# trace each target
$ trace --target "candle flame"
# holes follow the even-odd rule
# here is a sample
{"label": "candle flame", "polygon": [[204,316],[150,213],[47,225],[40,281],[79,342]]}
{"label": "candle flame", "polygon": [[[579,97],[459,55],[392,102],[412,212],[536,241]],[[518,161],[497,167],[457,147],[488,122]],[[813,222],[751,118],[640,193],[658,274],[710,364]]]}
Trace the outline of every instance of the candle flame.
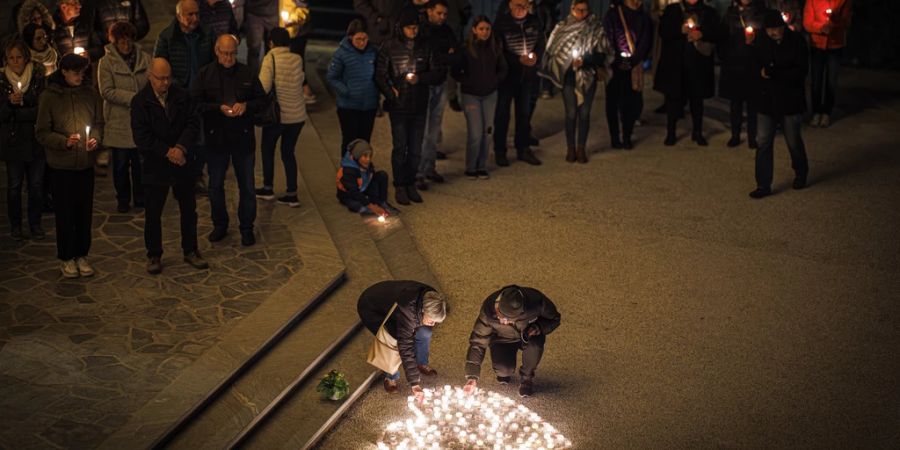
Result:
{"label": "candle flame", "polygon": [[748,34],[752,34],[754,32],[754,28],[752,26],[748,26],[745,28],[745,32]]}
{"label": "candle flame", "polygon": [[84,54],[85,53],[85,49],[83,47],[77,46],[75,47],[74,48],[73,53],[80,56]]}
{"label": "candle flame", "polygon": [[289,22],[290,17],[290,13],[288,11],[284,10],[282,10],[281,13],[281,17],[284,22]]}
{"label": "candle flame", "polygon": [[825,13],[829,15],[831,15],[833,11],[831,8],[829,8],[825,10]]}
{"label": "candle flame", "polygon": [[385,223],[386,221],[386,220],[385,216],[381,215],[380,214],[377,219],[379,223]]}

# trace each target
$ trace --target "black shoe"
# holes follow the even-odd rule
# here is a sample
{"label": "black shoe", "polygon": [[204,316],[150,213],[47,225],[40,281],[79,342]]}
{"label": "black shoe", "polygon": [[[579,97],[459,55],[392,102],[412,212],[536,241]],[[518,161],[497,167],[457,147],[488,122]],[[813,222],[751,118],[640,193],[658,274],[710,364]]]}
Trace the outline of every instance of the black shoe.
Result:
{"label": "black shoe", "polygon": [[630,140],[632,139],[626,139],[623,141],[622,148],[625,150],[632,150],[634,147],[633,142]]}
{"label": "black shoe", "polygon": [[447,158],[447,156],[445,152],[441,151],[436,151],[435,156],[437,161],[438,160],[446,160]]}
{"label": "black shoe", "polygon": [[537,166],[542,164],[540,160],[536,157],[530,149],[526,149],[518,156],[518,160],[528,163],[528,164]]}
{"label": "black shoe", "polygon": [[751,149],[756,149],[758,148],[758,144],[756,140],[755,139],[751,139],[748,143],[748,147]]}
{"label": "black shoe", "polygon": [[258,188],[254,191],[257,198],[265,200],[274,200],[275,196],[273,190],[265,188]]}
{"label": "black shoe", "polygon": [[452,110],[456,112],[460,112],[463,110],[461,104],[460,104],[458,99],[455,98],[448,101],[449,105]]}
{"label": "black shoe", "polygon": [[415,185],[408,185],[406,189],[408,197],[412,202],[421,203],[423,202],[423,200],[417,189]]}
{"label": "black shoe", "polygon": [[15,227],[17,228],[12,228],[10,233],[12,238],[17,241],[21,241],[25,239],[22,231],[21,227]]}
{"label": "black shoe", "polygon": [[217,242],[222,240],[226,237],[227,233],[227,228],[214,228],[212,232],[208,236],[208,240],[211,242]]}
{"label": "black shoe", "polygon": [[405,206],[410,204],[410,200],[405,186],[395,186],[395,198],[398,204]]}
{"label": "black shoe", "polygon": [[426,174],[426,179],[437,183],[443,183],[446,179],[441,175],[435,171],[429,172],[431,173]]}
{"label": "black shoe", "polygon": [[464,173],[466,177],[472,180],[477,180],[478,176],[477,172],[472,172],[466,171]]}
{"label": "black shoe", "polygon": [[511,376],[497,376],[496,378],[499,384],[503,385],[507,385],[511,382],[512,378]]}
{"label": "black shoe", "polygon": [[241,231],[241,244],[244,246],[253,246],[256,242],[255,237],[253,231]]}
{"label": "black shoe", "polygon": [[[423,191],[427,191],[429,187],[427,182],[425,178],[423,177],[416,177],[415,183],[415,187],[419,190]],[[412,198],[412,196],[409,197]]]}
{"label": "black shoe", "polygon": [[289,207],[296,208],[300,206],[300,203],[296,195],[285,195],[277,199],[277,203],[289,206]]}
{"label": "black shoe", "polygon": [[121,203],[119,204],[118,204],[116,209],[118,213],[127,213],[130,211],[130,207],[126,202],[125,204]]}
{"label": "black shoe", "polygon": [[162,268],[161,261],[160,257],[150,257],[148,261],[147,267],[147,271],[149,274],[156,275],[162,273]]}
{"label": "black shoe", "polygon": [[798,190],[804,189],[806,187],[807,183],[806,176],[796,176],[794,180],[792,185],[793,189]]}
{"label": "black shoe", "polygon": [[505,155],[506,154],[500,155],[502,154],[496,154],[495,156],[495,160],[496,164],[500,167],[506,167],[510,165],[509,161]]}
{"label": "black shoe", "polygon": [[487,170],[481,170],[476,172],[478,180],[479,179],[486,180],[491,178]]}
{"label": "black shoe", "polygon": [[144,201],[135,201],[134,203],[134,207],[138,209],[143,209],[145,208],[145,204]]}
{"label": "black shoe", "polygon": [[736,136],[732,136],[730,140],[726,143],[727,147],[732,148],[736,147],[741,144],[740,143],[740,138]]}
{"label": "black shoe", "polygon": [[520,397],[529,397],[533,395],[534,389],[532,380],[528,379],[523,379],[520,381],[519,392]]}
{"label": "black shoe", "polygon": [[702,135],[703,134],[696,134],[692,136],[692,140],[700,146],[708,146],[708,142],[707,141]]}
{"label": "black shoe", "polygon": [[675,136],[667,136],[665,140],[664,141],[664,145],[667,146],[673,146],[676,144],[677,140]]}
{"label": "black shoe", "polygon": [[611,143],[611,148],[616,149],[622,149],[623,147],[623,145],[621,141],[617,140],[612,140]]}
{"label": "black shoe", "polygon": [[750,197],[754,199],[760,199],[768,196],[772,194],[771,190],[769,189],[762,188],[758,188],[748,194]]}
{"label": "black shoe", "polygon": [[208,269],[209,265],[202,257],[197,250],[185,253],[183,260],[191,266],[197,269]]}
{"label": "black shoe", "polygon": [[540,142],[537,138],[532,135],[528,137],[527,142],[529,146],[533,146],[538,147],[540,146]]}
{"label": "black shoe", "polygon": [[32,227],[30,228],[31,234],[31,238],[34,240],[41,240],[45,238],[46,234],[44,230],[38,225],[39,226]]}

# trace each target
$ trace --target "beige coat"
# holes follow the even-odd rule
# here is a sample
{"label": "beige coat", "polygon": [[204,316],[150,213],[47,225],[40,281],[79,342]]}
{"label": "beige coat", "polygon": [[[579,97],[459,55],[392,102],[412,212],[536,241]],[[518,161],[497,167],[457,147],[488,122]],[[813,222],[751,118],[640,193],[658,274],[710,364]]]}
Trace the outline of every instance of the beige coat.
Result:
{"label": "beige coat", "polygon": [[[288,47],[276,47],[269,52],[263,60],[260,70],[259,79],[263,88],[267,93],[271,91],[274,77],[277,100],[280,107],[282,124],[293,124],[307,121],[307,116],[303,86],[305,75],[303,68],[301,56],[289,51]],[[275,73],[273,78],[273,57],[274,61]]]}
{"label": "beige coat", "polygon": [[130,106],[132,98],[147,84],[147,72],[150,60],[149,55],[135,47],[134,51],[138,52],[134,70],[130,69],[128,65],[112,44],[107,44],[106,49],[106,55],[98,62],[98,79],[99,91],[103,101],[103,114],[106,122],[103,138],[103,142],[106,147],[119,148],[136,148],[132,136]]}

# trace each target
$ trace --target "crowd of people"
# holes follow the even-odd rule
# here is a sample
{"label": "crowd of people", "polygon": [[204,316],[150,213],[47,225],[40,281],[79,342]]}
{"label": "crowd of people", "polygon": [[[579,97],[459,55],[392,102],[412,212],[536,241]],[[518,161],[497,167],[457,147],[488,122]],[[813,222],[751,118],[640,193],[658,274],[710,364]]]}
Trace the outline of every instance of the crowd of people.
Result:
{"label": "crowd of people", "polygon": [[[830,126],[840,57],[850,23],[852,0],[734,0],[723,17],[702,0],[665,1],[613,0],[604,11],[597,11],[592,0],[502,0],[355,0],[354,6],[361,17],[352,21],[331,60],[325,79],[335,94],[342,136],[340,168],[336,177],[337,199],[353,212],[382,216],[400,213],[388,200],[388,185],[393,184],[395,202],[403,206],[424,201],[421,192],[444,180],[435,162],[447,156],[441,151],[443,114],[446,108],[464,113],[467,126],[465,174],[469,179],[489,179],[487,160],[492,153],[497,167],[508,167],[508,136],[511,121],[516,160],[540,166],[531,124],[537,101],[559,91],[565,112],[565,161],[587,163],[591,110],[599,83],[603,83],[610,148],[631,150],[636,146],[632,136],[643,112],[644,83],[652,71],[653,89],[663,93],[667,147],[677,142],[677,123],[690,108],[693,142],[708,146],[703,130],[704,100],[717,94],[730,101],[732,136],[726,146],[739,147],[745,120],[747,144],[756,150],[756,188],[749,196],[760,199],[772,193],[774,134],[782,129],[793,163],[795,189],[805,188],[809,168],[801,132],[806,109],[806,77],[812,72],[812,126]],[[24,240],[22,193],[27,190],[27,237],[42,239],[41,212],[53,212],[61,270],[66,278],[93,274],[89,260],[94,181],[111,166],[118,214],[144,208],[148,272],[161,273],[161,213],[170,188],[180,206],[183,259],[194,267],[207,267],[197,248],[196,194],[209,196],[213,230],[207,237],[212,243],[225,239],[231,227],[224,186],[230,166],[238,186],[237,222],[242,246],[254,245],[257,200],[298,207],[296,146],[307,118],[306,105],[316,101],[306,79],[304,57],[310,26],[308,3],[302,0],[247,0],[240,14],[225,0],[178,0],[173,21],[156,36],[151,54],[137,45],[149,32],[149,19],[141,1],[92,0],[87,8],[78,0],[58,0],[52,10],[39,0],[24,0],[13,7],[13,23],[3,46],[3,67],[0,79],[0,158],[6,163],[11,236]],[[375,119],[386,111],[392,135],[391,175],[374,167],[370,142]],[[285,194],[276,197],[274,154],[278,142],[286,180]],[[261,127],[262,184],[256,187],[256,126]],[[247,62],[238,61],[238,47],[247,45]],[[716,90],[716,62],[721,66]]]}

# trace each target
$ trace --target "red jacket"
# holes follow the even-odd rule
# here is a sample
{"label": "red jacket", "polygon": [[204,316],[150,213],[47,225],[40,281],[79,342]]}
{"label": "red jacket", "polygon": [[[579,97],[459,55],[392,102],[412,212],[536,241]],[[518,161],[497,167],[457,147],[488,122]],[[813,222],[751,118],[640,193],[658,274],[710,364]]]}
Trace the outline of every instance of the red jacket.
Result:
{"label": "red jacket", "polygon": [[[812,44],[816,49],[839,49],[846,46],[847,33],[851,23],[852,5],[852,0],[807,0],[804,8],[803,23],[805,30],[810,33]],[[830,21],[833,29],[827,34],[822,31],[822,27]],[[830,17],[826,12],[827,8],[832,10]]]}

